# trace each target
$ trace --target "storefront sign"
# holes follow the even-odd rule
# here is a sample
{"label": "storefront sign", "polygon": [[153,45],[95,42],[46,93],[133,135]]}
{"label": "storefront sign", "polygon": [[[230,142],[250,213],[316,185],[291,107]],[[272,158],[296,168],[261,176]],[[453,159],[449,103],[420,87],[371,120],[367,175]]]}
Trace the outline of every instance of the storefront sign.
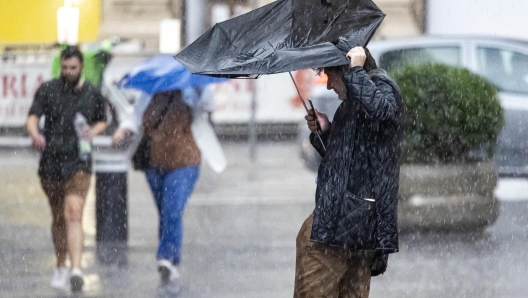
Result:
{"label": "storefront sign", "polygon": [[27,116],[30,107],[35,93],[40,85],[51,78],[50,70],[51,66],[47,64],[33,64],[29,65],[11,64],[3,64],[0,70],[0,127],[19,127],[24,126]]}

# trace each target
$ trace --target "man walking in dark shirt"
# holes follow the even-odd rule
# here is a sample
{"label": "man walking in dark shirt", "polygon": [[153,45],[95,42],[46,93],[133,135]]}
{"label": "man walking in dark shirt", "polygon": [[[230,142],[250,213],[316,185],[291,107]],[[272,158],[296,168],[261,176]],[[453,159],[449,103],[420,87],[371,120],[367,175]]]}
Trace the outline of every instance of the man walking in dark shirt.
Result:
{"label": "man walking in dark shirt", "polygon": [[[43,83],[37,91],[26,123],[26,127],[35,148],[42,151],[38,173],[40,177],[42,187],[48,198],[52,213],[52,235],[57,261],[57,265],[51,283],[52,288],[62,289],[66,287],[69,276],[72,291],[81,291],[84,283],[81,265],[84,235],[82,228],[82,218],[84,203],[90,182],[91,170],[91,164],[90,145],[86,149],[86,144],[95,136],[101,134],[106,128],[106,120],[105,101],[96,87],[82,79],[83,59],[82,53],[76,47],[69,47],[61,52],[61,71],[60,78]],[[42,135],[39,129],[39,120],[41,116],[45,116],[45,123]],[[87,124],[76,129],[74,122],[79,119]],[[70,254],[71,269],[66,268],[66,253]],[[80,139],[84,140],[84,145],[80,146]]]}

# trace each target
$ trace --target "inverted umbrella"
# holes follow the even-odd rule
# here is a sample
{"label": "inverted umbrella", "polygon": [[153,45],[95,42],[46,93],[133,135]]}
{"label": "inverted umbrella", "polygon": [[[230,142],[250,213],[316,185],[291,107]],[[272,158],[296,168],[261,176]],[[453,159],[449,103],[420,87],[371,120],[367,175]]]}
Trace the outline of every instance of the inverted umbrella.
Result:
{"label": "inverted umbrella", "polygon": [[182,64],[177,61],[170,55],[161,55],[150,59],[136,66],[119,81],[119,86],[123,88],[131,88],[139,90],[151,95],[156,93],[174,90],[180,90],[188,88],[205,86],[212,83],[219,83],[227,80],[227,79],[193,74],[186,69]]}
{"label": "inverted umbrella", "polygon": [[174,57],[193,73],[225,77],[236,77],[287,72],[303,69],[312,69],[347,64],[346,53],[355,46],[366,46],[386,15],[370,0],[279,0],[235,18],[217,24],[194,42]]}
{"label": "inverted umbrella", "polygon": [[[348,64],[346,53],[355,46],[365,47],[386,15],[370,0],[280,0],[216,25],[174,57],[193,73],[232,78],[288,72],[304,69],[311,69]],[[322,144],[320,126],[316,119],[318,128],[317,133]],[[310,113],[304,100],[299,92],[304,108]]]}

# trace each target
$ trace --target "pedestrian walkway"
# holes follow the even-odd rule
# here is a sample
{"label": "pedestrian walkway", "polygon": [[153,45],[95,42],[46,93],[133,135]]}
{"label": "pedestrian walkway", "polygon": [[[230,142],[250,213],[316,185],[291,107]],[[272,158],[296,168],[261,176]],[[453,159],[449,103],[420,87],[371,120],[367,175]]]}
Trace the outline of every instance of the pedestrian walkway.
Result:
{"label": "pedestrian walkway", "polygon": [[[184,217],[184,241],[182,257],[182,282],[178,297],[289,297],[292,293],[296,232],[313,207],[313,195],[315,191],[314,174],[304,167],[298,155],[296,144],[291,142],[260,145],[257,162],[250,162],[248,147],[243,143],[223,144],[230,164],[223,174],[217,174],[204,166],[199,180]],[[0,163],[5,165],[0,177],[5,191],[0,196],[4,206],[0,211],[0,255],[3,261],[0,271],[0,297],[45,297],[68,296],[69,292],[59,293],[49,288],[54,262],[53,250],[49,228],[51,220],[47,203],[36,176],[38,156],[30,151],[10,151],[0,156]],[[129,175],[129,238],[128,265],[124,267],[100,265],[95,258],[95,196],[92,188],[87,199],[83,223],[86,235],[86,250],[83,261],[86,283],[83,297],[172,297],[174,293],[160,290],[155,261],[157,238],[157,213],[143,173],[131,171]]]}
{"label": "pedestrian walkway", "polygon": [[[313,208],[314,174],[303,167],[297,144],[293,142],[260,142],[257,162],[251,163],[246,142],[224,142],[224,147],[230,164],[223,174],[216,174],[205,167],[184,215],[184,236],[181,289],[160,289],[156,270],[157,214],[143,173],[131,172],[129,176],[129,238],[128,265],[121,267],[116,265],[106,266],[98,263],[95,256],[95,241],[94,196],[92,190],[85,209],[86,252],[83,261],[86,282],[85,291],[80,297],[119,297],[258,298],[292,297],[295,265],[295,238],[302,223]],[[494,297],[525,297],[527,292],[526,273],[528,266],[528,252],[525,248],[528,241],[528,201],[502,201],[499,220],[483,234],[449,234],[421,233],[403,234],[400,238],[400,253],[389,257],[389,268],[385,275],[372,279],[370,298],[389,297],[393,298]],[[38,157],[29,151],[11,151],[0,153],[0,203],[0,297],[71,297],[69,292],[60,293],[51,289],[49,285],[55,260],[49,227],[51,221],[49,208],[36,176]]]}

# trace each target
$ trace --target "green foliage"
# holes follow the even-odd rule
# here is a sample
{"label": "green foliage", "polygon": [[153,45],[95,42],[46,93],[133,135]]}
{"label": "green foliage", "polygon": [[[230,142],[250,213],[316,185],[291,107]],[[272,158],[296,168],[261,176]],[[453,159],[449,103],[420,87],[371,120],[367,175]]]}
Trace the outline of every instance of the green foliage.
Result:
{"label": "green foliage", "polygon": [[409,66],[390,75],[398,82],[403,94],[404,108],[404,140],[402,146],[404,163],[439,163],[468,161],[468,151],[483,146],[489,146],[488,154],[492,156],[498,135],[503,124],[503,111],[498,96],[496,88],[485,79],[471,73],[467,70],[436,64],[429,64],[418,66]]}

